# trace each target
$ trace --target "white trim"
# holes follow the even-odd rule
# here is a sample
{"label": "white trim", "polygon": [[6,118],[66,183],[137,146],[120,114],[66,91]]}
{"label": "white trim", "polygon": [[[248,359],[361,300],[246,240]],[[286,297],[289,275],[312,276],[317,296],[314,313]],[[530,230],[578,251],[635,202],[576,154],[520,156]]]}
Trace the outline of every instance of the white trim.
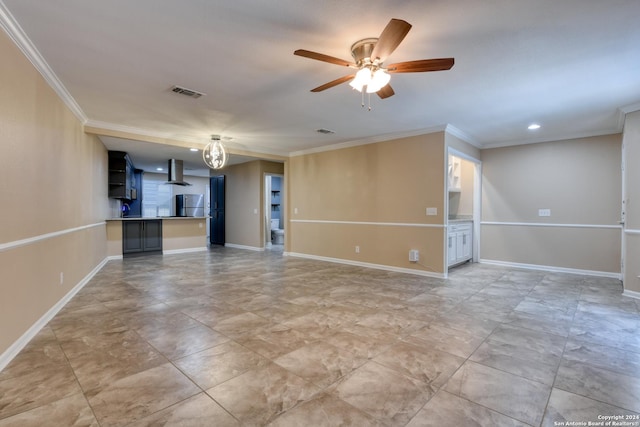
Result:
{"label": "white trim", "polygon": [[289,221],[292,223],[307,223],[330,224],[338,224],[361,225],[390,226],[407,227],[439,228],[446,228],[446,224],[432,224],[410,223],[379,222],[350,221],[326,220],[315,220],[293,219]]}
{"label": "white trim", "polygon": [[397,139],[430,134],[447,131],[447,125],[441,125],[437,126],[409,131],[386,134],[348,141],[315,148],[290,152],[288,156],[293,157],[342,149],[388,141]]}
{"label": "white trim", "polygon": [[609,135],[616,135],[622,132],[619,121],[618,122],[615,128],[606,129],[592,132],[580,132],[561,136],[559,135],[547,137],[527,139],[506,141],[487,144],[482,144],[481,149],[487,149],[507,147],[522,145],[569,140],[586,138]]}
{"label": "white trim", "polygon": [[170,255],[179,254],[190,253],[206,251],[209,249],[205,246],[203,247],[197,247],[180,249],[168,250],[163,250],[163,255]]}
{"label": "white trim", "polygon": [[319,256],[307,254],[291,252],[284,252],[283,255],[301,258],[328,262],[375,269],[422,276],[438,278],[446,278],[446,274],[405,268],[386,265],[377,264],[355,261],[344,259]]}
{"label": "white trim", "polygon": [[[174,133],[159,132],[147,129],[94,120],[88,120],[84,123],[85,131],[100,136],[111,136],[101,134],[107,131],[130,134],[135,139],[146,142],[159,143],[156,141],[150,141],[149,138],[154,139],[161,139],[198,145],[203,147],[209,142],[202,138],[190,137],[176,137]],[[280,150],[271,150],[263,148],[258,149],[254,148],[250,149],[252,153],[285,157],[288,157],[288,153]],[[224,141],[225,147],[230,150],[232,155],[234,149],[243,151],[246,147],[230,141]]]}
{"label": "white trim", "polygon": [[105,221],[102,222],[63,230],[62,230],[15,241],[0,244],[0,252],[2,252],[41,241],[71,233],[99,226],[106,225]]}
{"label": "white trim", "polygon": [[18,354],[59,311],[93,278],[97,272],[103,268],[105,264],[109,261],[109,257],[104,259],[76,285],[27,330],[24,334],[9,347],[4,353],[0,354],[0,371],[2,371]]}
{"label": "white trim", "polygon": [[574,224],[568,223],[564,224],[552,223],[544,223],[522,222],[510,222],[488,221],[482,221],[480,225],[516,226],[543,227],[577,228],[584,228],[607,229],[622,229],[622,225],[587,224]]}
{"label": "white trim", "polygon": [[[457,128],[449,124],[446,124],[445,131],[450,134],[479,149],[483,148],[482,144],[481,144],[469,135]],[[474,161],[479,162],[477,159]]]}
{"label": "white trim", "polygon": [[625,229],[624,232],[625,234],[634,235],[640,235],[640,230],[636,229]]}
{"label": "white trim", "polygon": [[604,277],[622,280],[622,277],[620,273],[612,272],[588,270],[551,266],[543,265],[519,263],[495,260],[484,259],[480,259],[480,263],[507,267],[554,272],[584,275],[600,277]]}
{"label": "white trim", "polygon": [[123,255],[111,255],[113,256],[108,256],[107,259],[108,261],[112,261],[123,260]]}
{"label": "white trim", "polygon": [[632,104],[626,106],[620,107],[619,110],[625,114],[626,116],[626,114],[634,112],[640,110],[640,102]]}
{"label": "white trim", "polygon": [[640,299],[640,292],[632,291],[624,289],[622,295],[624,296],[636,299]]}
{"label": "white trim", "polygon": [[0,1],[0,25],[15,44],[38,71],[49,85],[56,93],[81,123],[87,122],[87,117],[82,110],[79,105],[67,90],[32,42],[21,27],[17,21],[6,7],[2,1]]}
{"label": "white trim", "polygon": [[256,251],[265,251],[265,247],[258,247],[242,245],[235,244],[229,243],[225,243],[225,247],[247,250]]}

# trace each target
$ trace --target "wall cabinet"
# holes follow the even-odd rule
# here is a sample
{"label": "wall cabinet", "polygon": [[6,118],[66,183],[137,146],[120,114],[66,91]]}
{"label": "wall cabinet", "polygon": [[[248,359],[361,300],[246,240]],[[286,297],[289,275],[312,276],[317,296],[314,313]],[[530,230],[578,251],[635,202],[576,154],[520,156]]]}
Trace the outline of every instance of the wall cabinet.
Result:
{"label": "wall cabinet", "polygon": [[448,266],[456,265],[472,259],[473,251],[473,231],[472,222],[451,223],[448,228],[448,249],[447,254]]}
{"label": "wall cabinet", "polygon": [[123,238],[123,254],[130,254],[146,252],[162,251],[162,220],[127,220],[122,222]]}
{"label": "wall cabinet", "polygon": [[108,156],[108,187],[109,185],[108,196],[112,198],[124,199],[129,200],[136,199],[136,186],[133,165],[127,153],[118,151],[109,151]]}

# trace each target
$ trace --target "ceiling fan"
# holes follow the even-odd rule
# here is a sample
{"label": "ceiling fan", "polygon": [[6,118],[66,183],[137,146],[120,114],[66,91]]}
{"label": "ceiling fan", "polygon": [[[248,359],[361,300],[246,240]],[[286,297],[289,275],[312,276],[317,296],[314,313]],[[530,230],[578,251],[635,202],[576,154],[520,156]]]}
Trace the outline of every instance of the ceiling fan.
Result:
{"label": "ceiling fan", "polygon": [[368,93],[377,93],[381,99],[387,98],[395,94],[389,83],[392,73],[401,73],[425,72],[447,70],[454,66],[454,58],[427,59],[395,63],[387,66],[383,66],[384,62],[400,44],[411,28],[411,24],[399,19],[391,19],[378,38],[365,38],[354,43],[350,48],[355,62],[353,62],[303,49],[295,50],[295,55],[343,66],[358,70],[357,72],[339,78],[312,89],[311,92],[320,92],[351,80],[350,85],[361,93],[364,89]]}

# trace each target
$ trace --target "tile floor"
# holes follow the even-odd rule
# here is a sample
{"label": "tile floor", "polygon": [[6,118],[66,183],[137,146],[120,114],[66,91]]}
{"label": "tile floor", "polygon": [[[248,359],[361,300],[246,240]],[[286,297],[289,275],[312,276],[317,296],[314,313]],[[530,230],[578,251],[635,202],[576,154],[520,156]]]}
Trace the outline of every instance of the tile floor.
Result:
{"label": "tile floor", "polygon": [[599,416],[628,416],[630,425],[640,426],[640,301],[621,296],[621,284],[617,280],[470,264],[454,270],[447,281],[288,257],[276,252],[259,253],[220,247],[203,253],[137,258],[109,262],[1,373],[0,378],[0,426],[259,426],[556,426],[567,422],[599,421]]}

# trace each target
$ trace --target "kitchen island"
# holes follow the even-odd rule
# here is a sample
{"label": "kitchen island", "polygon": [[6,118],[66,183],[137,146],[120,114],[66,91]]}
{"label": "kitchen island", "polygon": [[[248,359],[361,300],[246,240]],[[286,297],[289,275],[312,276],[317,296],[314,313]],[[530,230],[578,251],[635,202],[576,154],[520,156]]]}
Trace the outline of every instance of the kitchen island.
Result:
{"label": "kitchen island", "polygon": [[[207,249],[207,243],[206,222],[209,217],[124,217],[106,219],[107,243],[108,256],[116,258],[133,253],[153,252],[157,253],[168,254],[202,251]],[[138,250],[137,245],[131,245],[131,236],[127,240],[127,245],[125,245],[124,233],[137,229],[143,230],[150,230],[157,235],[151,236],[149,245],[145,247],[144,231],[139,233],[141,239]]]}

